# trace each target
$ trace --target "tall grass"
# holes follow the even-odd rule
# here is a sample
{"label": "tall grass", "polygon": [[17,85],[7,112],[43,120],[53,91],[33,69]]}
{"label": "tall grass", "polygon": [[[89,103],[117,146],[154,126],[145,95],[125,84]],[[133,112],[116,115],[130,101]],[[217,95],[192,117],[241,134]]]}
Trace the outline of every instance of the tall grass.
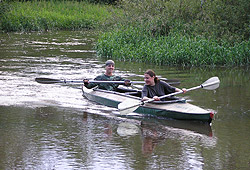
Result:
{"label": "tall grass", "polygon": [[97,28],[99,26],[105,23],[108,18],[112,16],[108,6],[100,5],[96,4],[92,4],[82,1],[83,2],[71,1],[41,1],[14,2],[10,2],[9,10],[2,14],[0,21],[0,29],[6,31],[33,31],[56,30],[76,30]]}
{"label": "tall grass", "polygon": [[209,40],[202,37],[197,37],[185,36],[170,32],[168,36],[162,36],[152,37],[149,32],[145,31],[145,28],[133,27],[128,27],[104,34],[100,37],[97,43],[97,53],[101,56],[106,56],[120,60],[153,63],[160,65],[171,65],[194,66],[201,66],[232,65],[250,65],[250,41],[245,41],[232,45],[226,42],[218,42],[214,40]]}

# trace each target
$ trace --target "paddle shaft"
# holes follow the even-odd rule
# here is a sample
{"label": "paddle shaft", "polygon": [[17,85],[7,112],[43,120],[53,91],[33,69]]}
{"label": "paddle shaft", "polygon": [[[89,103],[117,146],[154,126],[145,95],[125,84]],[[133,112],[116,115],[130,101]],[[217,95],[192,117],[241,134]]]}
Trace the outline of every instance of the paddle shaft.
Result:
{"label": "paddle shaft", "polygon": [[[36,78],[35,81],[39,82],[37,83],[48,84],[63,83],[67,84],[65,83],[71,83],[82,84],[85,82],[82,80],[61,80],[57,79],[43,78]],[[126,83],[123,81],[103,81],[93,80],[89,80],[89,83],[109,83],[122,84]],[[145,84],[145,82],[143,81],[130,81],[130,83],[137,84]],[[169,84],[171,85],[175,84],[179,84],[181,82],[172,82],[172,80],[168,80],[170,81]]]}
{"label": "paddle shaft", "polygon": [[[202,88],[213,85],[219,83],[217,82],[213,82],[209,83],[201,85],[187,89],[186,88],[186,92],[194,90],[201,88]],[[161,96],[158,98],[160,99],[168,97],[179,94],[183,93],[183,91],[178,91],[180,92],[177,92]],[[146,103],[154,101],[154,99],[150,99],[150,100],[145,101],[142,103]]]}
{"label": "paddle shaft", "polygon": [[[89,80],[89,83],[111,83],[120,84],[124,84],[124,81],[101,81],[93,80]],[[137,84],[145,84],[145,82],[143,81],[131,81],[128,83]],[[84,81],[66,81],[66,84],[68,82],[72,83],[76,83],[77,82],[81,83]],[[181,84],[178,82],[168,82],[168,84],[172,85],[177,84]]]}
{"label": "paddle shaft", "polygon": [[[36,80],[38,83],[47,84],[63,83],[67,84],[68,83],[74,83],[79,84],[77,83],[82,84],[85,82],[82,80],[42,80],[36,79]],[[87,82],[92,83],[111,83],[120,84],[124,84],[124,81],[100,81],[90,80]],[[143,84],[146,82],[142,81],[130,81],[130,83],[139,84]]]}

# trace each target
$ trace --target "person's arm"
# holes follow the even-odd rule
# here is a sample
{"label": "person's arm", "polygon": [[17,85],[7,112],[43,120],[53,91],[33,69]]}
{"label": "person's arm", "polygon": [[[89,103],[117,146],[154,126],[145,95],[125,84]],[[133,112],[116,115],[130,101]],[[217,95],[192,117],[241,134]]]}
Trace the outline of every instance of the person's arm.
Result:
{"label": "person's arm", "polygon": [[[96,83],[89,83],[89,80],[88,79],[84,79],[84,86],[89,89],[93,88],[94,87],[98,86],[98,84]],[[102,80],[102,75],[98,75],[100,76],[98,76],[93,80]]]}
{"label": "person's arm", "polygon": [[183,91],[181,92],[186,93],[186,88],[178,89],[180,88],[174,87],[165,82],[161,81],[161,83],[164,87],[165,91],[166,94],[171,93]]}
{"label": "person's arm", "polygon": [[[176,92],[181,92],[186,93],[186,89],[184,87],[182,90],[178,88],[172,86],[165,82],[161,81],[159,83],[160,86],[163,86],[164,90],[164,92],[160,92],[161,90],[161,88],[158,88],[159,92],[161,95],[165,95],[170,94]],[[162,100],[157,96],[152,97],[153,99],[157,101]]]}
{"label": "person's arm", "polygon": [[181,92],[186,93],[186,88],[178,89],[180,88],[175,88],[175,92],[180,92],[183,91]]}
{"label": "person's arm", "polygon": [[132,85],[131,84],[129,79],[125,79],[119,76],[116,76],[113,81],[124,81],[124,84],[122,85],[128,86]]}
{"label": "person's arm", "polygon": [[150,99],[151,98],[149,98],[145,96],[145,97],[142,98],[141,101],[146,101]]}
{"label": "person's arm", "polygon": [[[186,93],[186,89],[184,87],[183,89],[175,88],[175,92],[179,92]],[[157,96],[155,96],[152,98],[156,101],[160,101],[160,98]]]}
{"label": "person's arm", "polygon": [[151,98],[147,97],[147,89],[146,85],[144,85],[142,90],[141,97],[142,99],[140,100],[144,101],[148,100]]}
{"label": "person's arm", "polygon": [[98,85],[99,84],[93,83],[89,83],[89,80],[87,79],[82,80],[84,81],[84,86],[89,89],[90,89]]}

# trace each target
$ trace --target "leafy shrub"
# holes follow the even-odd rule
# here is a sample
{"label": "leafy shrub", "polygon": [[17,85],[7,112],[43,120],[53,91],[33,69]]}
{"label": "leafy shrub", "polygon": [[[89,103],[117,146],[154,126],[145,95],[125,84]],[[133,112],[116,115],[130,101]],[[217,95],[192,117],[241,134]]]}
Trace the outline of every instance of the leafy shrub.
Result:
{"label": "leafy shrub", "polygon": [[250,5],[249,0],[241,0],[237,1],[231,0],[227,1],[219,0],[165,0],[128,0],[124,1],[120,1],[120,8],[124,9],[125,18],[117,18],[116,23],[119,22],[123,25],[128,24],[134,25],[139,24],[139,25],[143,24],[152,34],[167,35],[172,30],[177,30],[181,34],[185,35],[186,34],[196,36],[202,36],[208,39],[225,40],[231,43],[244,41],[244,40],[248,41],[250,37]]}

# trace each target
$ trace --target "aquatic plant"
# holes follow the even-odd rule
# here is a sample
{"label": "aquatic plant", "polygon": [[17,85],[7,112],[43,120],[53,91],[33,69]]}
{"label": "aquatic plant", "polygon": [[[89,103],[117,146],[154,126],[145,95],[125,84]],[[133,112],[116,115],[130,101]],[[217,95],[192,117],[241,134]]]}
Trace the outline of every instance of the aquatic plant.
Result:
{"label": "aquatic plant", "polygon": [[97,45],[97,54],[100,56],[105,56],[121,60],[152,63],[160,65],[177,65],[190,66],[221,65],[249,65],[250,61],[250,41],[245,41],[232,45],[226,42],[218,42],[214,40],[209,40],[201,37],[184,36],[171,31],[168,36],[160,36],[152,37],[149,32],[145,32],[144,28],[135,27],[137,28],[129,27],[125,28],[116,30],[116,31],[104,33],[98,40]]}

